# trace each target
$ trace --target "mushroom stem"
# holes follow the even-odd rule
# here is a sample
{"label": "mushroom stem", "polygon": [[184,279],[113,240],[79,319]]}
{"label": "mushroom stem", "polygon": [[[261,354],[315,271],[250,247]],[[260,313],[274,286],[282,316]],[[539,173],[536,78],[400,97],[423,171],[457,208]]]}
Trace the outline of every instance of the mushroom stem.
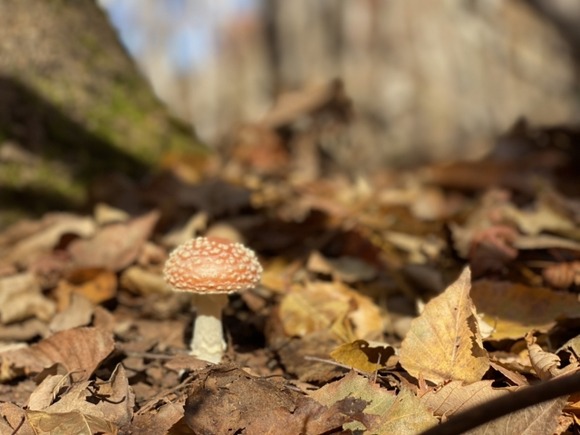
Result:
{"label": "mushroom stem", "polygon": [[220,362],[226,348],[226,343],[224,339],[221,316],[223,308],[228,304],[228,294],[206,294],[204,295],[196,295],[194,298],[194,303],[197,309],[197,315],[195,319],[190,354],[202,360],[217,364]]}

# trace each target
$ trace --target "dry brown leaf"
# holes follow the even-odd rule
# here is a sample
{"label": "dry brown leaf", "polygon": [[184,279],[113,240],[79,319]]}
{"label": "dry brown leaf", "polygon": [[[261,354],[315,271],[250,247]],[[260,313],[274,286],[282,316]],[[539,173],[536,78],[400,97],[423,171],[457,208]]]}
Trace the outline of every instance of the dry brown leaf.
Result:
{"label": "dry brown leaf", "polygon": [[450,380],[460,380],[470,383],[480,380],[489,367],[489,359],[486,352],[483,348],[475,314],[475,309],[469,295],[471,285],[469,268],[465,268],[460,277],[441,294],[427,303],[424,310],[420,316],[412,321],[410,329],[401,346],[400,355],[400,363],[409,373],[416,378],[422,377],[433,382],[438,383]]}
{"label": "dry brown leaf", "polygon": [[377,272],[375,268],[362,260],[354,257],[346,256],[333,259],[326,258],[320,253],[316,251],[310,254],[307,263],[307,269],[313,272],[330,275],[337,280],[349,283],[372,280],[376,276]]}
{"label": "dry brown leaf", "polygon": [[78,411],[72,411],[64,413],[48,413],[41,411],[27,411],[26,416],[36,435],[68,435],[72,434],[79,435],[92,435],[96,433],[106,435],[115,435],[119,432],[115,425],[103,418],[86,415]]}
{"label": "dry brown leaf", "polygon": [[506,338],[519,338],[524,336],[529,330],[534,329],[544,333],[553,326],[558,318],[580,318],[580,303],[575,295],[570,293],[558,293],[544,288],[530,287],[520,284],[508,282],[500,282],[481,280],[473,283],[471,295],[478,312],[483,314],[486,322],[495,328],[490,338],[498,340]]}
{"label": "dry brown leaf", "polygon": [[92,218],[82,217],[66,213],[47,214],[41,221],[35,222],[25,222],[8,229],[1,237],[3,239],[0,243],[0,258],[6,258],[11,261],[19,263],[25,262],[38,253],[51,250],[55,247],[62,236],[67,233],[74,234],[84,237],[88,237],[94,234],[96,226]]}
{"label": "dry brown leaf", "polygon": [[360,422],[347,423],[343,425],[345,430],[355,431],[368,429],[369,433],[384,434],[407,433],[418,433],[436,424],[438,420],[426,408],[412,392],[402,389],[397,396],[364,377],[351,372],[341,380],[325,385],[318,390],[310,393],[310,396],[322,404],[329,407],[340,401],[350,397],[362,400],[367,403],[363,413],[368,417]]}
{"label": "dry brown leaf", "polygon": [[61,396],[59,400],[44,410],[46,412],[60,414],[75,411],[80,411],[86,416],[92,416],[98,418],[103,418],[119,427],[126,425],[132,420],[135,397],[129,384],[125,370],[122,365],[118,363],[108,381],[93,381],[77,382]]}
{"label": "dry brown leaf", "polygon": [[439,388],[429,391],[420,398],[421,402],[436,415],[441,417],[446,416],[448,417],[471,408],[477,405],[508,393],[508,389],[496,389],[492,388],[492,381],[479,381],[465,386],[462,381],[452,381]]}
{"label": "dry brown leaf", "polygon": [[88,379],[101,362],[113,351],[114,347],[113,337],[111,332],[89,327],[75,329],[62,331],[29,347],[5,351],[0,353],[0,380],[5,381],[22,374],[28,375],[34,373],[38,373],[45,368],[60,362],[72,375],[75,380]]}
{"label": "dry brown leaf", "polygon": [[[59,396],[60,392],[66,388],[70,387],[70,377],[65,373],[55,373],[47,375],[44,379],[31,394],[28,400],[27,409],[33,411],[40,411],[49,407],[55,400]],[[53,366],[57,367],[58,365]]]}
{"label": "dry brown leaf", "polygon": [[103,268],[112,271],[119,271],[134,263],[144,243],[150,236],[160,216],[159,212],[154,210],[144,215],[123,223],[114,223],[101,228],[92,239],[80,239],[72,242],[68,249],[74,263],[78,267],[86,267]]}
{"label": "dry brown leaf", "polygon": [[381,435],[420,433],[438,424],[438,420],[421,402],[413,393],[406,389],[402,389],[389,409],[384,413],[369,427],[369,432]]}
{"label": "dry brown leaf", "polygon": [[387,345],[369,345],[368,341],[360,340],[356,340],[352,342],[340,345],[330,353],[331,358],[340,363],[360,371],[371,373],[382,368],[389,367],[393,367],[396,363],[397,359],[395,355],[395,349]]}
{"label": "dry brown leaf", "polygon": [[498,435],[527,434],[553,434],[559,423],[559,418],[568,399],[564,397],[558,399],[547,401],[521,410],[492,421],[477,428],[468,433],[478,435],[487,435],[491,434]]}
{"label": "dry brown leaf", "polygon": [[527,378],[522,374],[511,369],[505,363],[491,359],[490,363],[490,367],[501,374],[510,381],[516,386],[524,386],[529,385]]}
{"label": "dry brown leaf", "polygon": [[[519,388],[492,388],[492,381],[480,381],[466,386],[456,380],[437,389],[426,393],[420,399],[435,415],[448,417],[472,408],[480,404],[517,390]],[[558,418],[566,401],[565,397],[532,406],[487,423],[469,432],[471,434],[493,434],[510,435],[515,433],[538,434],[551,434],[558,423]]]}
{"label": "dry brown leaf", "polygon": [[561,361],[560,357],[553,353],[545,351],[536,343],[536,339],[532,333],[527,333],[525,339],[528,350],[531,363],[536,373],[540,379],[545,380],[578,371],[579,367],[578,363],[575,362],[565,367],[561,368]]}
{"label": "dry brown leaf", "polygon": [[33,274],[27,273],[21,273],[21,274],[0,278],[0,321],[5,324],[22,320],[31,317],[35,317],[41,320],[48,321],[54,315],[56,308],[54,302],[43,296],[39,283]]}
{"label": "dry brown leaf", "polygon": [[[304,286],[294,285],[281,302],[279,314],[286,334],[290,336],[303,336],[309,333],[333,328],[339,335],[347,340],[356,338],[373,340],[382,334],[383,322],[379,309],[370,298],[364,296],[341,283],[314,282]],[[354,331],[350,332],[348,321],[352,322]],[[355,336],[351,338],[353,332]]]}
{"label": "dry brown leaf", "polygon": [[[13,403],[6,402],[4,403],[0,403],[0,426],[0,433],[23,435],[37,435],[26,419],[26,411]],[[17,427],[19,431],[16,431]]]}
{"label": "dry brown leaf", "polygon": [[[167,403],[156,409],[152,409],[145,413],[135,415],[131,423],[131,429],[133,433],[138,434],[140,433],[144,434],[148,433],[155,434],[170,434],[170,429],[183,418],[184,414],[183,404]],[[185,431],[180,431],[179,434],[183,435]]]}
{"label": "dry brown leaf", "polygon": [[63,311],[55,315],[49,325],[49,329],[53,332],[61,331],[74,328],[81,326],[86,326],[90,324],[94,311],[94,307],[92,303],[82,295],[74,293],[75,294],[70,295],[70,302],[68,307]]}
{"label": "dry brown leaf", "polygon": [[231,433],[240,432],[244,429],[249,433],[264,434],[323,433],[334,430],[348,419],[334,410],[330,412],[323,407],[309,402],[313,401],[288,388],[281,382],[252,376],[238,368],[221,366],[201,371],[199,378],[193,381],[190,394],[185,405],[185,422],[196,433]]}
{"label": "dry brown leaf", "polygon": [[[395,394],[387,390],[372,382],[367,378],[352,371],[343,378],[334,382],[328,383],[316,391],[309,392],[309,396],[323,405],[329,407],[341,400],[351,397],[365,401],[367,405],[364,410],[364,414],[371,416],[378,416],[385,415],[396,400]],[[344,425],[344,429],[357,430],[365,430],[365,424],[358,422],[355,422]],[[375,419],[369,419],[368,424]]]}

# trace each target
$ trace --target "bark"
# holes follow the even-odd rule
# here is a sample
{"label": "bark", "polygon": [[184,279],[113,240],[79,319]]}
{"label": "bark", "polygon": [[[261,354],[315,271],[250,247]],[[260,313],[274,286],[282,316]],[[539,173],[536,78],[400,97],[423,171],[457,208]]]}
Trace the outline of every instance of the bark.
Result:
{"label": "bark", "polygon": [[[166,151],[201,149],[191,130],[171,117],[151,89],[121,45],[105,14],[93,0],[1,0],[0,5],[0,199],[4,212],[0,219],[0,225],[24,212],[77,207],[86,202],[90,183],[101,175],[116,172],[135,178],[144,177]],[[7,209],[15,213],[7,216]]]}

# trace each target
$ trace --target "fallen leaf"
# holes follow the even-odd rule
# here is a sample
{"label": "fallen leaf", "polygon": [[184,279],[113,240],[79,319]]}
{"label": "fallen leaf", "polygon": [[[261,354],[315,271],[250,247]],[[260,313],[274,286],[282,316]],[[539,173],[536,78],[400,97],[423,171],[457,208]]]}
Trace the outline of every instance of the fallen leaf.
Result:
{"label": "fallen leaf", "polygon": [[193,381],[185,406],[185,422],[196,433],[232,433],[241,432],[265,434],[322,433],[334,430],[348,419],[335,411],[329,412],[324,407],[308,402],[315,402],[285,387],[284,383],[253,376],[236,367],[218,366],[199,373],[199,377]]}
{"label": "fallen leaf", "polygon": [[86,415],[78,411],[72,411],[64,413],[49,413],[41,411],[27,411],[26,414],[28,420],[37,435],[67,435],[71,434],[82,435],[92,435],[96,433],[106,435],[116,435],[118,431],[117,427],[110,422],[103,418]]}
{"label": "fallen leaf", "polygon": [[438,383],[450,380],[462,380],[468,383],[479,381],[489,366],[489,360],[486,352],[483,348],[473,304],[469,295],[471,285],[469,268],[465,268],[458,279],[441,294],[427,303],[421,315],[412,321],[411,327],[402,343],[400,353],[400,364],[415,378],[422,377],[433,382]]}
{"label": "fallen leaf", "polygon": [[553,353],[545,351],[536,343],[536,339],[533,334],[530,332],[526,334],[525,339],[528,350],[531,363],[536,373],[541,380],[546,380],[573,372],[578,371],[579,367],[578,362],[575,362],[565,367],[560,367],[562,362],[559,356]]}
{"label": "fallen leaf", "polygon": [[105,419],[116,426],[121,427],[129,423],[132,419],[135,402],[135,397],[129,384],[125,369],[121,364],[117,364],[109,379],[105,381],[92,381],[78,382],[69,389],[53,404],[43,410],[46,412],[60,414],[78,410],[85,416],[91,416]]}
{"label": "fallen leaf", "polygon": [[23,320],[27,318],[34,317],[46,321],[50,320],[56,311],[56,307],[53,301],[45,297],[42,293],[40,285],[33,274],[29,273],[22,273],[20,274],[0,278],[0,321],[4,324]]}
{"label": "fallen leaf", "polygon": [[558,425],[560,416],[567,402],[567,398],[563,397],[534,405],[492,421],[477,428],[470,432],[470,434],[479,435],[487,435],[492,434],[496,435],[529,434],[552,434]]}
{"label": "fallen leaf", "polygon": [[[519,388],[492,388],[492,381],[481,381],[465,385],[458,381],[453,381],[437,389],[428,392],[419,399],[429,409],[433,411],[435,415],[449,417],[472,408],[480,404],[517,390]],[[468,433],[473,434],[494,434],[509,435],[515,433],[544,434],[551,433],[558,423],[557,418],[566,402],[566,398],[561,398],[535,405],[510,414],[482,425]]]}
{"label": "fallen leaf", "polygon": [[76,267],[84,267],[103,268],[112,271],[119,271],[134,263],[144,243],[150,236],[160,216],[159,212],[154,210],[144,215],[125,222],[109,224],[99,230],[92,239],[79,239],[74,241],[69,245],[68,250]]}
{"label": "fallen leaf", "polygon": [[369,345],[368,341],[360,340],[356,340],[352,342],[340,345],[330,353],[331,358],[340,363],[360,371],[371,373],[375,371],[389,366],[392,367],[396,364],[395,349],[387,345]]}
{"label": "fallen leaf", "polygon": [[344,430],[358,431],[368,429],[369,433],[383,434],[406,433],[418,433],[435,425],[438,421],[416,397],[412,392],[402,389],[397,396],[364,377],[351,372],[341,380],[327,384],[316,391],[310,393],[310,397],[327,406],[331,406],[349,397],[359,399],[367,403],[363,413],[368,417],[360,422],[347,423],[343,425]]}
{"label": "fallen leaf", "polygon": [[19,263],[25,262],[31,257],[41,252],[52,250],[57,244],[63,235],[68,233],[77,235],[83,237],[88,237],[94,234],[96,226],[92,218],[82,217],[67,213],[52,213],[46,215],[43,219],[37,222],[24,222],[8,229],[2,235],[0,245],[0,258],[6,258],[11,261]]}
{"label": "fallen leaf", "polygon": [[38,373],[45,368],[60,362],[68,371],[72,373],[75,380],[88,379],[101,362],[114,350],[114,343],[112,333],[91,327],[83,327],[59,332],[39,342],[28,347],[4,351],[0,353],[0,381],[6,381],[22,374]]}
{"label": "fallen leaf", "polygon": [[[280,303],[279,315],[287,335],[292,336],[303,336],[311,332],[335,328],[339,335],[346,335],[345,339],[355,338],[371,340],[380,337],[383,327],[383,321],[379,309],[371,299],[353,290],[343,283],[335,283],[315,282],[308,283],[304,286],[294,285]],[[349,337],[351,333],[347,322],[352,322],[354,337]]]}
{"label": "fallen leaf", "polygon": [[[70,379],[65,370],[57,368],[62,366],[56,364],[47,370],[53,370],[53,373],[46,376],[38,386],[31,394],[27,403],[27,409],[33,411],[40,411],[49,407],[60,395],[60,393],[71,386]],[[66,372],[64,373],[57,373],[59,372]]]}
{"label": "fallen leaf", "polygon": [[397,396],[392,404],[385,413],[381,414],[379,418],[369,427],[369,432],[381,435],[419,433],[428,429],[438,424],[438,420],[421,402],[413,393],[406,389],[402,389]]}
{"label": "fallen leaf", "polygon": [[[309,393],[309,396],[323,405],[329,407],[341,400],[351,397],[365,401],[367,405],[364,410],[364,414],[372,416],[380,416],[385,415],[396,400],[395,394],[381,387],[367,378],[352,371],[340,380],[334,382],[328,383],[317,390]],[[365,425],[359,422],[345,424],[344,429],[349,429],[353,431],[365,429]],[[370,425],[373,419],[369,419],[367,423]]]}
{"label": "fallen leaf", "polygon": [[94,311],[94,307],[92,303],[83,296],[79,294],[72,294],[70,297],[70,302],[68,307],[63,311],[55,315],[49,325],[49,329],[53,332],[61,331],[74,328],[81,326],[86,326],[90,324]]}
{"label": "fallen leaf", "polygon": [[[170,429],[184,417],[184,409],[183,404],[167,403],[156,409],[152,409],[145,413],[135,415],[131,423],[131,430],[135,433],[167,434],[171,434]],[[184,431],[180,431],[179,434],[183,435]]]}
{"label": "fallen leaf", "polygon": [[26,411],[13,403],[7,402],[3,403],[0,403],[0,433],[23,435],[37,435],[26,418]]}
{"label": "fallen leaf", "polygon": [[496,389],[492,388],[492,381],[479,381],[466,385],[461,381],[452,381],[438,388],[429,391],[420,397],[421,402],[437,416],[450,416],[464,411],[484,402],[488,401],[505,394],[508,394],[509,390],[505,389]]}
{"label": "fallen leaf", "polygon": [[494,327],[491,338],[498,340],[509,338],[521,338],[529,331],[533,329],[542,332],[546,332],[555,324],[558,319],[567,318],[580,318],[580,303],[575,295],[570,293],[558,293],[545,288],[531,287],[518,283],[481,280],[473,283],[471,295],[478,312],[483,314],[485,321]]}

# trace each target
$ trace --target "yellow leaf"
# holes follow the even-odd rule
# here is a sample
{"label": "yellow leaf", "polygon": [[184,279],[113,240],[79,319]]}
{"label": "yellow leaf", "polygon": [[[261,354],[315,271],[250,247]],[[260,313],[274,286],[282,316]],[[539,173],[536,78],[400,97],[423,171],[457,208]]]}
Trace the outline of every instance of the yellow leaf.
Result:
{"label": "yellow leaf", "polygon": [[[292,286],[290,291],[282,300],[280,306],[280,317],[286,334],[292,336],[303,336],[314,331],[332,330],[342,339],[350,341],[356,339],[376,339],[382,334],[383,320],[379,309],[370,298],[360,294],[343,283],[312,282],[304,286],[296,285]],[[351,323],[352,327],[346,326]]]}
{"label": "yellow leaf", "polygon": [[361,340],[355,340],[355,341],[341,345],[331,352],[330,355],[335,361],[360,371],[367,372],[373,372],[379,369],[387,367],[390,358],[394,356],[395,352],[392,347],[382,346],[371,347],[367,341]]}
{"label": "yellow leaf", "polygon": [[546,288],[531,287],[516,283],[481,280],[474,283],[471,293],[477,311],[484,314],[484,320],[495,328],[490,338],[497,340],[508,338],[516,339],[522,337],[531,329],[546,332],[552,327],[558,318],[578,318],[580,314],[580,302],[575,294],[564,292],[555,292]]}
{"label": "yellow leaf", "polygon": [[417,378],[421,376],[427,380],[438,383],[448,380],[461,380],[468,383],[479,381],[489,366],[489,359],[486,352],[483,348],[474,307],[469,294],[471,283],[471,274],[469,268],[465,268],[460,277],[441,294],[427,303],[424,310],[420,316],[412,321],[410,329],[402,344],[400,354],[400,363],[411,375]]}

